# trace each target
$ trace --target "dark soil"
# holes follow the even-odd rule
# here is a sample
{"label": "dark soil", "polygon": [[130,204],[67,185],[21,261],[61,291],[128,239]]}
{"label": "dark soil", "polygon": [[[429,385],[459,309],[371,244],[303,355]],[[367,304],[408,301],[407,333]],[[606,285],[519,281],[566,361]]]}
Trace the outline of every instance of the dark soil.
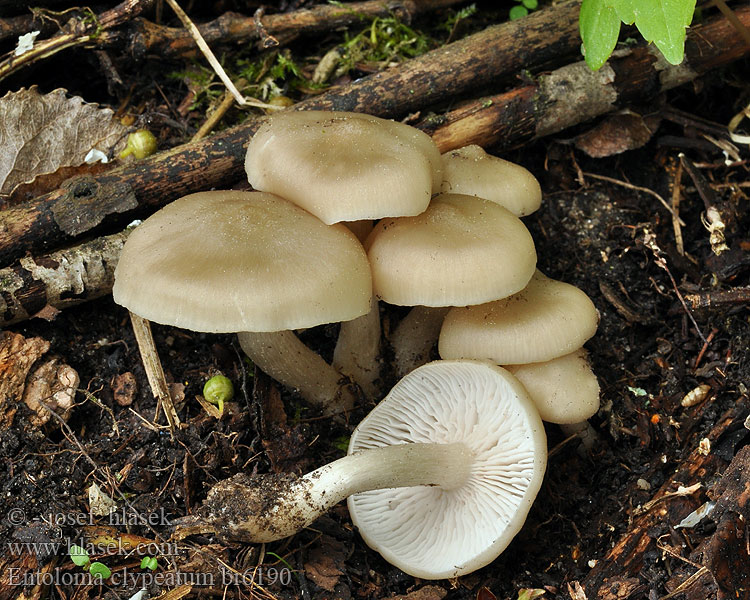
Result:
{"label": "dark soil", "polygon": [[[685,514],[706,501],[706,491],[748,438],[742,425],[748,403],[750,327],[747,304],[726,304],[690,312],[679,299],[687,294],[749,285],[750,279],[750,214],[747,196],[738,188],[716,187],[717,206],[726,224],[727,253],[714,255],[701,217],[706,207],[685,174],[680,207],[685,256],[677,251],[671,215],[651,195],[587,177],[581,186],[579,169],[652,189],[669,201],[679,150],[654,138],[644,147],[610,158],[592,160],[563,140],[546,140],[504,156],[525,165],[541,180],[546,197],[540,211],[525,219],[536,240],[541,271],[578,286],[591,297],[602,316],[598,334],[586,345],[602,388],[602,409],[591,421],[600,438],[588,453],[553,426],[547,428],[550,452],[547,476],[524,529],[500,558],[472,575],[428,586],[391,566],[362,542],[351,524],[344,504],[294,538],[261,546],[223,540],[205,531],[170,544],[171,521],[196,511],[212,485],[239,473],[302,473],[342,455],[342,443],[371,406],[358,406],[345,424],[321,417],[245,361],[233,336],[201,334],[155,325],[154,331],[164,368],[182,401],[177,408],[184,425],[173,440],[164,425],[151,424],[156,411],[125,310],[108,297],[61,313],[52,323],[36,319],[10,328],[16,333],[48,339],[53,352],[79,372],[82,390],[66,427],[35,428],[22,406],[11,427],[0,431],[1,539],[5,542],[62,542],[62,550],[30,554],[3,548],[0,596],[16,597],[23,588],[8,583],[30,583],[46,569],[70,576],[83,573],[67,557],[66,544],[120,539],[119,550],[93,555],[116,573],[111,585],[57,583],[44,591],[49,598],[129,597],[144,586],[154,595],[186,583],[166,574],[202,574],[215,585],[195,585],[192,597],[341,598],[377,599],[423,590],[421,598],[517,598],[521,588],[544,589],[544,598],[569,598],[575,582],[583,582],[632,525],[637,508],[649,501],[729,409],[737,410],[732,424],[708,450],[717,460],[715,467],[701,472],[702,488],[689,496]],[[598,595],[592,586],[588,598],[661,598],[697,569],[678,577],[693,549],[714,533],[709,520],[693,528],[674,530],[679,520],[669,514],[649,535],[658,542],[641,555],[637,571],[611,573],[635,580],[618,595]],[[748,101],[748,91],[731,86],[749,66],[742,64],[673,93],[662,102],[723,124]],[[232,379],[238,392],[221,421],[210,417],[195,400],[207,378],[218,371]],[[711,183],[747,181],[747,163],[725,168],[721,152],[688,150]],[[95,482],[110,495],[121,498],[117,521],[89,518],[87,488]],[[304,340],[330,359],[336,326],[306,331]],[[129,406],[115,402],[117,378],[132,372],[138,387]],[[383,329],[392,328],[405,311],[382,305]],[[139,568],[145,554],[158,557],[162,580]],[[701,384],[711,388],[695,406],[682,407],[682,399]],[[122,544],[139,540],[154,543],[144,555],[123,550]],[[664,121],[657,135],[690,136],[683,128]],[[161,143],[178,142],[179,135],[159,121]],[[176,104],[184,90],[170,82],[163,90]],[[710,575],[700,589],[704,597],[715,597]],[[140,92],[143,101],[157,107],[154,92]],[[87,87],[67,88],[86,97]],[[646,243],[651,233],[660,251]],[[245,585],[224,588],[229,579]],[[143,71],[155,77],[155,63]],[[388,385],[395,376],[386,368]]]}

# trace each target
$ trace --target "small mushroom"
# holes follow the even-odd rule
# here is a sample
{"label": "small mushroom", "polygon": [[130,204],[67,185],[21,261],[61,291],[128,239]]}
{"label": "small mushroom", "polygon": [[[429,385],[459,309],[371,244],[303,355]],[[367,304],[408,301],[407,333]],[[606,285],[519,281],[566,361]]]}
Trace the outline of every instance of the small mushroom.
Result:
{"label": "small mushroom", "polygon": [[483,303],[513,294],[524,288],[535,271],[536,254],[532,237],[520,219],[498,204],[476,197],[454,194],[441,194],[433,199],[427,210],[418,216],[382,219],[374,228],[365,245],[372,268],[374,292],[379,298],[391,304],[411,306],[463,306]]}
{"label": "small mushroom", "polygon": [[453,308],[445,317],[439,339],[439,354],[444,359],[468,358],[475,359],[488,359],[500,365],[524,364],[547,361],[572,352],[581,347],[596,331],[599,319],[597,310],[584,292],[572,285],[551,279],[537,270],[527,287],[520,292],[504,299],[475,306]]}
{"label": "small mushroom", "polygon": [[298,389],[301,395],[331,413],[351,405],[354,397],[340,386],[342,376],[298,340],[290,330],[356,318],[370,311],[371,273],[362,246],[344,226],[328,226],[287,200],[261,192],[215,191],[188,195],[161,209],[134,230],[125,245],[115,272],[114,301],[150,321],[205,332],[246,332],[241,337],[242,348],[249,352],[255,343],[261,349],[250,356],[258,366],[284,384]]}
{"label": "small mushroom", "polygon": [[301,206],[328,224],[339,222],[418,214],[426,209],[433,191],[438,191],[442,177],[442,163],[439,151],[429,136],[419,130],[404,124],[358,113],[315,111],[291,111],[272,115],[260,126],[248,145],[245,166],[249,182],[255,189],[274,193]]}
{"label": "small mushroom", "polygon": [[514,374],[524,386],[537,408],[543,421],[564,425],[572,425],[584,422],[598,411],[600,387],[598,381],[591,368],[584,348],[571,353],[545,362],[506,366],[507,370]]}
{"label": "small mushroom", "polygon": [[264,543],[292,535],[308,525],[335,504],[347,497],[352,519],[365,541],[394,565],[413,576],[429,579],[457,577],[478,569],[495,559],[518,533],[540,487],[546,464],[546,439],[539,415],[521,384],[504,369],[481,361],[436,361],[423,366],[403,378],[352,434],[348,455],[302,477],[238,476],[214,486],[197,515],[182,519],[176,532],[177,538],[196,533],[214,533],[222,538]]}
{"label": "small mushroom", "polygon": [[477,196],[500,204],[519,217],[529,215],[540,207],[542,196],[541,188],[535,177],[524,167],[488,154],[478,145],[471,145],[443,154],[443,181],[440,191]]}

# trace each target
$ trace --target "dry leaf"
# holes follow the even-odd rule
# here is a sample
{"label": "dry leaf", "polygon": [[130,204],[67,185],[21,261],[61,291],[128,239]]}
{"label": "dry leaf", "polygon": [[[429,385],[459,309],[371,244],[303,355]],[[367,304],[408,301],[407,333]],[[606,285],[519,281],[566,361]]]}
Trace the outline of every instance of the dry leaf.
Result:
{"label": "dry leaf", "polygon": [[[73,368],[63,363],[56,356],[46,360],[29,375],[23,395],[23,401],[34,414],[30,418],[30,422],[38,427],[50,422],[50,412],[53,411],[67,421],[73,408],[75,395],[79,384],[79,375]],[[53,425],[58,425],[56,420]]]}
{"label": "dry leaf", "polygon": [[19,184],[31,182],[39,175],[53,173],[62,167],[82,165],[89,151],[94,147],[108,155],[119,142],[124,146],[127,128],[114,119],[112,110],[100,108],[97,104],[85,103],[81,97],[67,97],[65,90],[59,89],[42,96],[33,87],[9,93],[0,99],[0,195],[8,195]]}
{"label": "dry leaf", "polygon": [[428,585],[404,595],[394,596],[388,599],[391,600],[441,600],[446,597],[448,591],[439,586],[433,585]]}
{"label": "dry leaf", "polygon": [[49,342],[41,338],[25,338],[21,335],[6,331],[0,334],[0,427],[7,427],[11,424],[14,415],[22,398],[26,384],[26,379],[32,366],[49,348]]}
{"label": "dry leaf", "polygon": [[658,126],[658,120],[651,117],[644,118],[637,114],[629,111],[625,111],[607,117],[598,124],[576,138],[575,146],[590,156],[596,158],[600,158],[614,155],[643,146],[651,139],[653,133]]}
{"label": "dry leaf", "polygon": [[342,569],[345,558],[344,545],[340,542],[330,537],[326,536],[320,546],[310,551],[309,557],[304,566],[305,575],[310,579],[318,586],[327,591],[333,592],[340,577],[343,573]]}

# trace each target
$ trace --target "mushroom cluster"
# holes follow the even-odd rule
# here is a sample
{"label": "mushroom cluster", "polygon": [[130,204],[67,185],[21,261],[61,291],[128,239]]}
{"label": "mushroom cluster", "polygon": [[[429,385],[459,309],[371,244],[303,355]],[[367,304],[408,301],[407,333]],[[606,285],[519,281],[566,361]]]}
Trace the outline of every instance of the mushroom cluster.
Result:
{"label": "mushroom cluster", "polygon": [[[527,170],[471,146],[441,155],[429,136],[407,125],[356,113],[289,112],[269,116],[249,143],[245,167],[253,192],[215,191],[188,195],[163,208],[135,229],[125,245],[115,274],[114,299],[136,314],[156,322],[207,332],[238,332],[241,347],[261,369],[330,415],[349,410],[361,392],[372,399],[380,398],[381,332],[378,301],[412,308],[389,336],[401,381],[356,430],[346,458],[273,488],[243,476],[214,486],[201,515],[183,525],[182,535],[206,530],[228,538],[265,542],[290,535],[305,527],[330,506],[348,497],[352,517],[368,544],[406,572],[425,578],[454,577],[490,562],[517,532],[540,485],[546,459],[546,444],[540,418],[557,423],[582,423],[598,409],[598,386],[581,346],[596,330],[598,314],[583,291],[540,274],[533,239],[520,218],[533,212],[541,203],[541,186]],[[303,344],[293,330],[339,321],[341,325],[332,366]],[[469,534],[456,516],[438,517],[442,505],[472,513],[481,529]],[[462,490],[467,486],[493,494],[510,493],[496,508],[485,496],[472,506]],[[467,547],[470,559],[434,545],[440,536],[453,540],[452,548]],[[416,505],[432,507],[428,517],[413,512]],[[427,364],[437,343],[442,360]],[[440,533],[439,521],[456,531]],[[507,431],[515,426],[522,433],[519,439]],[[478,389],[482,400],[465,399]]]}

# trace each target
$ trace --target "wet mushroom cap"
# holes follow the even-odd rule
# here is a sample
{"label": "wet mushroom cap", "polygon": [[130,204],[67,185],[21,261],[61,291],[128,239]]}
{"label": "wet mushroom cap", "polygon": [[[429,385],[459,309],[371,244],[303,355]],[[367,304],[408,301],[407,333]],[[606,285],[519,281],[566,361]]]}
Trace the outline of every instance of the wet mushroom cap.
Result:
{"label": "wet mushroom cap", "polygon": [[582,422],[598,412],[600,388],[596,377],[591,368],[584,348],[571,353],[545,362],[520,365],[511,365],[506,367],[522,383],[537,407],[543,421],[559,424],[574,424]]}
{"label": "wet mushroom cap", "polygon": [[360,424],[351,437],[349,454],[373,448],[412,443],[464,444],[472,457],[473,463],[463,484],[449,489],[433,486],[382,489],[355,494],[348,499],[350,514],[365,542],[391,563],[411,575],[427,579],[451,578],[474,571],[494,560],[507,546],[521,528],[541,484],[546,465],[546,437],[536,409],[518,380],[503,369],[485,362],[467,361],[435,361],[413,371],[401,380],[378,406]]}
{"label": "wet mushroom cap", "polygon": [[478,304],[513,294],[524,288],[535,270],[536,254],[532,237],[522,222],[508,210],[495,203],[477,197],[454,194],[441,194],[433,199],[426,211],[417,216],[383,219],[377,224],[365,243],[372,269],[375,294],[384,301],[395,305],[460,306]]}
{"label": "wet mushroom cap", "polygon": [[439,339],[439,354],[444,359],[470,358],[475,359],[488,359],[503,365],[522,364],[547,361],[572,352],[581,347],[596,331],[598,323],[598,312],[586,294],[575,286],[548,278],[537,270],[525,289],[510,297],[476,306],[454,308],[449,311],[444,320]]}
{"label": "wet mushroom cap", "polygon": [[418,214],[426,209],[433,191],[438,191],[442,178],[442,162],[439,151],[428,135],[405,124],[358,113],[311,111],[290,111],[269,117],[259,128],[248,145],[245,166],[249,182],[255,189],[273,193],[292,201],[327,223]]}
{"label": "wet mushroom cap", "polygon": [[124,247],[115,272],[114,300],[134,313],[155,322],[203,332],[280,331],[352,319],[368,312],[372,293],[370,270],[362,245],[343,225],[328,226],[290,202],[267,193],[232,191],[211,191],[188,195],[166,206],[147,219],[131,233]]}
{"label": "wet mushroom cap", "polygon": [[443,154],[443,179],[441,191],[476,196],[501,204],[517,216],[522,217],[534,212],[540,207],[542,196],[541,188],[535,177],[526,169],[519,165],[488,154],[479,146],[471,145]]}

